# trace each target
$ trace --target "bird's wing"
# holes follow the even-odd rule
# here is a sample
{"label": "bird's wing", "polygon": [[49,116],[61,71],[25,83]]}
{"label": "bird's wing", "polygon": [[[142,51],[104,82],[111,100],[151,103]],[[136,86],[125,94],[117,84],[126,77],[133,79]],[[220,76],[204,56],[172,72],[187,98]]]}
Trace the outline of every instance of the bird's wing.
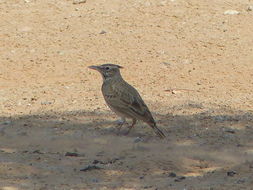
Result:
{"label": "bird's wing", "polygon": [[130,85],[126,83],[125,82],[124,88],[122,88],[112,87],[110,91],[104,93],[104,95],[105,99],[109,106],[121,113],[122,113],[130,117],[142,120],[146,122],[154,123],[154,120],[148,108],[135,88],[134,88]]}

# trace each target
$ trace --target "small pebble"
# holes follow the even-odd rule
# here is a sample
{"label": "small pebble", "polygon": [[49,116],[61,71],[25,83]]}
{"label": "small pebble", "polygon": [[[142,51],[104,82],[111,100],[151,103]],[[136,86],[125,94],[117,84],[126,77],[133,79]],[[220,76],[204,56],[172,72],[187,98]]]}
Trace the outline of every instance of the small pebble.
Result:
{"label": "small pebble", "polygon": [[233,10],[228,10],[223,13],[226,15],[239,15],[241,13],[239,11]]}
{"label": "small pebble", "polygon": [[180,176],[173,181],[178,182],[180,182],[185,179],[187,178],[183,176]]}
{"label": "small pebble", "polygon": [[176,173],[172,172],[170,173],[169,173],[168,177],[172,177],[172,178],[177,176]]}
{"label": "small pebble", "polygon": [[103,30],[98,34],[106,34],[107,32]]}
{"label": "small pebble", "polygon": [[93,163],[93,164],[97,164],[102,162],[98,160],[94,160]]}
{"label": "small pebble", "polygon": [[76,157],[80,156],[79,155],[78,153],[72,152],[67,152],[66,151],[65,156]]}
{"label": "small pebble", "polygon": [[86,3],[86,0],[73,0],[73,4],[77,4]]}
{"label": "small pebble", "polygon": [[231,129],[225,129],[224,131],[228,133],[234,134],[235,132],[235,130]]}
{"label": "small pebble", "polygon": [[82,169],[80,169],[80,171],[84,171],[84,172],[92,170],[101,169],[103,168],[93,165],[88,165],[88,166]]}
{"label": "small pebble", "polygon": [[31,153],[42,154],[44,153],[39,150],[35,150]]}
{"label": "small pebble", "polygon": [[64,55],[64,52],[62,51],[58,51],[56,52],[60,55]]}
{"label": "small pebble", "polygon": [[173,65],[171,63],[167,62],[162,62],[161,64],[168,66]]}
{"label": "small pebble", "polygon": [[227,174],[227,176],[233,177],[235,174],[238,174],[234,171],[228,171]]}
{"label": "small pebble", "polygon": [[246,179],[240,179],[235,183],[240,184],[241,184],[246,182]]}
{"label": "small pebble", "polygon": [[49,105],[53,103],[54,102],[48,101],[44,101],[40,103],[42,104],[40,105]]}
{"label": "small pebble", "polygon": [[140,137],[136,137],[134,140],[134,143],[137,143],[141,141],[141,138]]}
{"label": "small pebble", "polygon": [[253,11],[253,5],[251,5],[247,7],[247,11]]}

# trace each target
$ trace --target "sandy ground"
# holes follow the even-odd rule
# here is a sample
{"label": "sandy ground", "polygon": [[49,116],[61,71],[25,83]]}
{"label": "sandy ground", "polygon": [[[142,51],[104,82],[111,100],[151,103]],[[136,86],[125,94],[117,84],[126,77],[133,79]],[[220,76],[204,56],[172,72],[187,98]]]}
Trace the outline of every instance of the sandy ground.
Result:
{"label": "sandy ground", "polygon": [[[211,1],[199,0],[124,0],[89,0],[85,3],[73,4],[73,0],[0,0],[0,102],[1,111],[0,134],[0,189],[5,190],[68,190],[109,189],[132,190],[138,189],[163,190],[222,190],[253,189],[253,23],[253,11],[247,10],[248,6],[253,5],[253,0],[215,0]],[[99,74],[86,67],[90,65],[102,64],[108,62],[123,65],[122,74],[126,80],[137,88],[152,111],[159,126],[167,135],[167,139],[161,141],[149,127],[140,122],[128,136],[124,136],[127,126],[119,133],[115,127],[116,116],[106,106],[100,91],[102,80]],[[239,11],[239,15],[225,15],[224,11],[233,9]]]}

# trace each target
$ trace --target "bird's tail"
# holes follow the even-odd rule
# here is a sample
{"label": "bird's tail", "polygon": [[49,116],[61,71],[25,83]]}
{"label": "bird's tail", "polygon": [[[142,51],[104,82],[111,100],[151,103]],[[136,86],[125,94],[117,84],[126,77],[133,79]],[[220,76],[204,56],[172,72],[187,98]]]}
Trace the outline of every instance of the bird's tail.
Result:
{"label": "bird's tail", "polygon": [[155,123],[154,123],[150,125],[153,129],[156,134],[161,138],[165,138],[166,137],[162,131],[157,127]]}

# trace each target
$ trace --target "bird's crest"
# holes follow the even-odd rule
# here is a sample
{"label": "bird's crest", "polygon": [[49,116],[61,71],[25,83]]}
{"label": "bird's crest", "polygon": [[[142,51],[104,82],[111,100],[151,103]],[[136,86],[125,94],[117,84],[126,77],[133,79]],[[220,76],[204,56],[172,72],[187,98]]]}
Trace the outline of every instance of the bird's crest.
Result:
{"label": "bird's crest", "polygon": [[114,64],[108,63],[102,65],[100,66],[106,67],[107,66],[114,67],[118,67],[119,69],[124,68],[122,66]]}

